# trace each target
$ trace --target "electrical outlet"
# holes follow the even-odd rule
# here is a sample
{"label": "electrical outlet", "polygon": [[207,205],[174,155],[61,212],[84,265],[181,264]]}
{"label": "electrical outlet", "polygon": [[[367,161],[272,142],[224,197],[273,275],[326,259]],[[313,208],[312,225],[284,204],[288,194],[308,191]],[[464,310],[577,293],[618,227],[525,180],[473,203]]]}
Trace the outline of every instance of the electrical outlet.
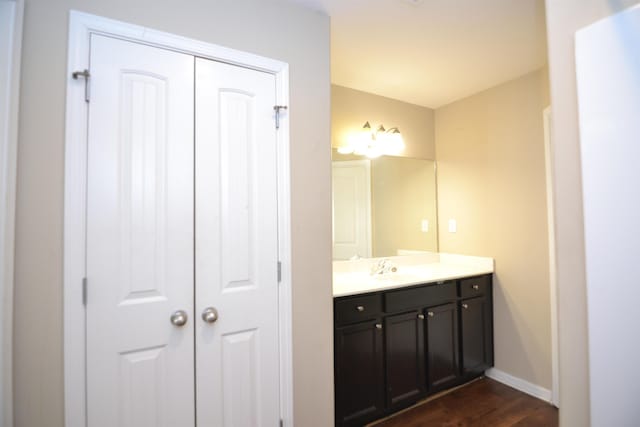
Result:
{"label": "electrical outlet", "polygon": [[428,219],[423,219],[421,222],[421,231],[426,233],[427,232],[429,231],[429,223]]}
{"label": "electrical outlet", "polygon": [[451,233],[456,233],[457,231],[457,221],[454,219],[449,219],[448,224],[448,231]]}

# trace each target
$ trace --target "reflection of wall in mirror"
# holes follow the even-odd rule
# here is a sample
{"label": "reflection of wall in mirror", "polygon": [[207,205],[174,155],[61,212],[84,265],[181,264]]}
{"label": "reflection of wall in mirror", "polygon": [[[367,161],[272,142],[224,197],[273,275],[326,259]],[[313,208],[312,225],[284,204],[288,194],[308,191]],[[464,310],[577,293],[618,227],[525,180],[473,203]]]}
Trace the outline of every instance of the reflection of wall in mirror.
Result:
{"label": "reflection of wall in mirror", "polygon": [[[401,249],[412,250],[437,251],[436,200],[436,186],[433,162],[417,159],[382,156],[372,162],[372,209],[373,231],[373,257],[394,256]],[[427,232],[422,231],[422,223],[426,220],[430,226]]]}
{"label": "reflection of wall in mirror", "polygon": [[[360,156],[338,154],[334,149],[333,154],[333,219],[334,259],[348,259],[354,256],[366,257],[370,256],[379,257],[400,255],[399,251],[438,251],[435,162],[429,160],[384,156],[370,160],[365,160]],[[356,224],[364,224],[363,220],[357,220],[362,214],[361,209],[353,208],[363,203],[355,203],[354,180],[344,176],[350,166],[368,162],[371,164],[369,197],[370,239],[372,251],[356,250],[356,237],[360,228]]]}

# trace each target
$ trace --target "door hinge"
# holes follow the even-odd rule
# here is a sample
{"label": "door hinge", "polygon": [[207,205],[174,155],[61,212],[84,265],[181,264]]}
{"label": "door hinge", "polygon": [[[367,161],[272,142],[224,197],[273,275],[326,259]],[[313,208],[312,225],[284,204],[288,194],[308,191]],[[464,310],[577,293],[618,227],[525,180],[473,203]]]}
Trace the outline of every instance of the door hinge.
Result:
{"label": "door hinge", "polygon": [[282,278],[282,264],[279,260],[278,262],[277,265],[277,278],[278,282],[281,282]]}
{"label": "door hinge", "polygon": [[276,129],[279,129],[280,125],[280,111],[282,110],[286,110],[289,108],[286,106],[281,105],[277,105],[273,107],[275,112],[275,125]]}
{"label": "door hinge", "polygon": [[82,302],[85,307],[87,303],[87,279],[85,276],[82,280]]}
{"label": "door hinge", "polygon": [[85,102],[89,103],[90,101],[90,85],[89,81],[91,76],[89,71],[90,70],[86,69],[82,71],[76,71],[72,73],[72,75],[73,79],[77,80],[81,77],[84,78],[85,86]]}

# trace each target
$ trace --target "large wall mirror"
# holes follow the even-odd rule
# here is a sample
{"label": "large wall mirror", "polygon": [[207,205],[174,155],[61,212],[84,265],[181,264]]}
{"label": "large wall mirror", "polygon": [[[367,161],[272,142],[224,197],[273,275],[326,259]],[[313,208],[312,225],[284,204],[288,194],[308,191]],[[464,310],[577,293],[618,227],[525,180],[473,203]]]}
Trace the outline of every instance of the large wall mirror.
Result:
{"label": "large wall mirror", "polygon": [[343,155],[332,149],[332,168],[333,190],[332,196],[333,222],[333,260],[343,260],[361,257],[382,257],[408,254],[414,251],[438,251],[437,242],[436,170],[435,161],[402,157],[384,156],[373,159],[368,159],[361,156]]}

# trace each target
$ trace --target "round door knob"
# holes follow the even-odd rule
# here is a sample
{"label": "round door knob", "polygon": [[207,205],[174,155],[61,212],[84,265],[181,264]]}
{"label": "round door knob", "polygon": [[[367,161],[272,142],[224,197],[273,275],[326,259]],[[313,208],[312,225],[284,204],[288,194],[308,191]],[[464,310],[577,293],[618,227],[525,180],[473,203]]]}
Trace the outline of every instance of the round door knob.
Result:
{"label": "round door knob", "polygon": [[472,288],[475,290],[479,290],[479,285],[475,284],[477,285],[473,285]]}
{"label": "round door knob", "polygon": [[382,327],[383,327],[381,323],[376,323],[375,325],[376,329],[382,329]]}
{"label": "round door knob", "polygon": [[173,325],[176,326],[180,327],[184,326],[187,322],[188,318],[188,316],[186,312],[182,310],[177,310],[170,316],[170,320]]}
{"label": "round door knob", "polygon": [[363,307],[365,306],[359,305],[357,307],[356,305],[356,310],[359,312],[363,312],[365,308]]}
{"label": "round door knob", "polygon": [[429,317],[434,317],[434,312],[431,312],[431,311],[427,313]]}
{"label": "round door knob", "polygon": [[468,304],[462,304],[463,309],[468,309]]}
{"label": "round door knob", "polygon": [[207,323],[213,323],[217,321],[219,316],[218,317],[218,313],[216,309],[212,307],[209,307],[205,308],[202,314],[202,319]]}

